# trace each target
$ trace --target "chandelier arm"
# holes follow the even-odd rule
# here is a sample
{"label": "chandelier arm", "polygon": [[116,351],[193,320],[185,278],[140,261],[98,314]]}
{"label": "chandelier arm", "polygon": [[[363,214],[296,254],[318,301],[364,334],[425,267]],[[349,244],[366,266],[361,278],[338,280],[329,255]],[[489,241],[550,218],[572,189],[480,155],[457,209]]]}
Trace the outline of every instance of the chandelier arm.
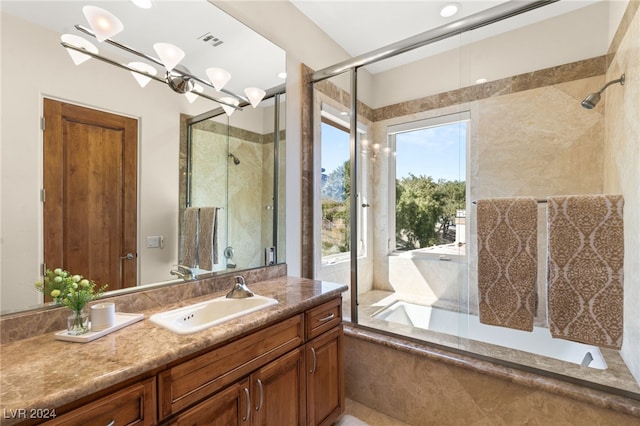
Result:
{"label": "chandelier arm", "polygon": [[74,50],[109,64],[123,69],[140,74],[144,76],[163,83],[167,83],[165,80],[154,75],[149,74],[143,71],[138,70],[105,57],[86,50],[82,48],[63,42],[59,43],[65,48]]}
{"label": "chandelier arm", "polygon": [[[140,52],[130,47],[116,42],[110,39],[105,39],[104,42],[127,52],[143,58],[156,64],[164,67],[164,64],[160,60],[156,58]],[[86,34],[95,38],[96,36],[92,31],[80,25],[75,25],[76,29]]]}
{"label": "chandelier arm", "polygon": [[[161,60],[138,51],[131,47],[121,44],[110,39],[105,39],[104,42],[132,54],[152,62],[160,66],[165,67]],[[185,72],[175,67],[171,72],[179,74],[190,78],[217,91],[211,82],[201,79],[198,77]],[[96,38],[95,33],[82,25],[76,24],[75,27],[78,31],[82,32],[92,37]],[[248,98],[236,94],[223,88],[220,92],[231,96],[248,103]]]}
{"label": "chandelier arm", "polygon": [[[150,78],[154,80],[168,85],[167,80],[158,77],[130,67],[100,55],[88,51],[82,48],[77,47],[62,41],[60,44],[67,49],[71,49],[90,56],[101,61],[109,64]],[[208,95],[194,91],[191,92],[192,93],[220,104],[234,108],[236,110],[241,110],[244,108],[226,102]]]}

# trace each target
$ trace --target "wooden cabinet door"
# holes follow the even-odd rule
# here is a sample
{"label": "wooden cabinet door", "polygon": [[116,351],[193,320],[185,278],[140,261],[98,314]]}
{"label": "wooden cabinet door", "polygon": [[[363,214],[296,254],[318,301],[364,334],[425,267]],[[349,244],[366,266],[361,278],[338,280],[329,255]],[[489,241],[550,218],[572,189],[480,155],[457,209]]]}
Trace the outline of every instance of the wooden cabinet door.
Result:
{"label": "wooden cabinet door", "polygon": [[213,426],[242,426],[251,424],[251,400],[248,378],[227,387],[196,406],[179,415],[169,423],[172,425],[185,426],[198,426],[202,425]]}
{"label": "wooden cabinet door", "polygon": [[252,390],[251,394],[253,409],[253,426],[267,426],[282,425],[293,426],[297,425],[302,426],[306,424],[305,408],[306,402],[305,395],[304,346],[292,351],[260,369],[251,375]]}
{"label": "wooden cabinet door", "polygon": [[154,377],[129,386],[110,395],[99,399],[58,417],[46,423],[48,425],[80,426],[89,425],[104,425],[151,426],[157,424],[156,417],[156,381]]}
{"label": "wooden cabinet door", "polygon": [[318,337],[306,344],[306,354],[305,358],[306,366],[307,410],[308,425],[330,425],[344,411],[344,366],[343,333],[342,326],[340,325]]}

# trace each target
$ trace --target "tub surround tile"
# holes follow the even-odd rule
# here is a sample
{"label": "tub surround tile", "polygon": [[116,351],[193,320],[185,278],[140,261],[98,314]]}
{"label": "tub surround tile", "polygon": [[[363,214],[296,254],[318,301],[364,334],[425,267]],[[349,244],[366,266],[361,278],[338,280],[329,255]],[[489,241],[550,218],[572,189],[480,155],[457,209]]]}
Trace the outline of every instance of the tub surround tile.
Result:
{"label": "tub surround tile", "polygon": [[[640,420],[640,401],[598,390],[482,360],[434,346],[387,335],[347,324],[345,331],[346,396],[365,405],[378,407],[381,412],[413,425],[438,424],[478,424],[553,424],[561,419],[577,424],[596,424],[636,425]],[[389,364],[388,371],[377,372],[382,363]],[[586,414],[582,415],[566,415],[572,412]],[[387,401],[404,401],[396,405]]]}
{"label": "tub surround tile", "polygon": [[303,311],[311,306],[341,294],[347,286],[311,280],[287,277],[281,277],[265,281],[250,283],[250,288],[258,294],[278,299],[279,304],[273,307],[194,334],[179,335],[151,323],[148,318],[152,314],[223,295],[227,291],[154,307],[143,311],[146,319],[87,344],[59,341],[50,333],[0,345],[2,362],[0,384],[2,390],[0,406],[1,410],[60,407],[75,400],[150,372],[169,363],[219,344],[267,324]]}

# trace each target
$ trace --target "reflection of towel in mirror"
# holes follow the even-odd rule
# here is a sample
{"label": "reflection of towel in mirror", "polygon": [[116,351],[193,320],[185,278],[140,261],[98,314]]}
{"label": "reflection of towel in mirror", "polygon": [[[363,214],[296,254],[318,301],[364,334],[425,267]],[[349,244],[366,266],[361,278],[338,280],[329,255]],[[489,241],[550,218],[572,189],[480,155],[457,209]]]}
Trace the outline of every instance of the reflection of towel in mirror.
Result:
{"label": "reflection of towel in mirror", "polygon": [[199,214],[198,253],[198,267],[202,269],[209,270],[213,270],[213,265],[218,263],[217,226],[217,214],[218,208],[214,207],[201,207]]}
{"label": "reflection of towel in mirror", "polygon": [[183,259],[182,264],[189,267],[195,267],[197,260],[198,222],[198,218],[199,208],[193,207],[189,207],[185,209],[184,218],[184,229],[183,252]]}

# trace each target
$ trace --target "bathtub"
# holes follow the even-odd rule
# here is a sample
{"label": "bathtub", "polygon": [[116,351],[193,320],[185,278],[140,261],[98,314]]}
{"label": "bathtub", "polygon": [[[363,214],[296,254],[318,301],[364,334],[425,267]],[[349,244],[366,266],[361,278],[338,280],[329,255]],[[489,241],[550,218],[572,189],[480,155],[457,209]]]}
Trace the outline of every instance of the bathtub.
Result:
{"label": "bathtub", "polygon": [[397,301],[372,315],[375,318],[451,335],[458,336],[461,329],[467,326],[467,335],[474,340],[553,358],[597,369],[606,369],[607,365],[598,347],[561,339],[554,339],[546,328],[537,327],[531,332],[481,324],[477,316],[409,303],[404,301]]}

